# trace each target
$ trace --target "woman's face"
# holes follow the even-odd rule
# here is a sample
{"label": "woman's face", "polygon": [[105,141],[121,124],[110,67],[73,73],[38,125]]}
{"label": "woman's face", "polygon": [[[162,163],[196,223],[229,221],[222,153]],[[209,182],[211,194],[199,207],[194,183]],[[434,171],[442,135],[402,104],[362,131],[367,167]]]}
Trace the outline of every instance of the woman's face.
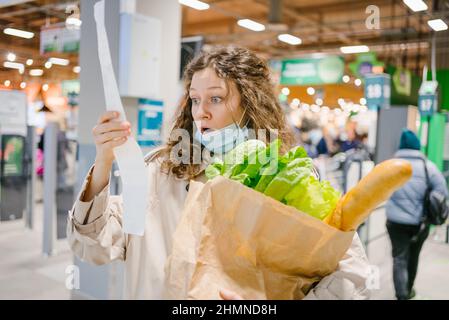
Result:
{"label": "woman's face", "polygon": [[189,92],[192,103],[192,113],[194,121],[198,129],[203,133],[207,130],[217,130],[225,127],[233,123],[241,120],[243,114],[243,110],[240,104],[240,95],[234,82],[228,82],[229,93],[224,79],[219,78],[216,73],[212,68],[207,68],[197,72],[193,76]]}

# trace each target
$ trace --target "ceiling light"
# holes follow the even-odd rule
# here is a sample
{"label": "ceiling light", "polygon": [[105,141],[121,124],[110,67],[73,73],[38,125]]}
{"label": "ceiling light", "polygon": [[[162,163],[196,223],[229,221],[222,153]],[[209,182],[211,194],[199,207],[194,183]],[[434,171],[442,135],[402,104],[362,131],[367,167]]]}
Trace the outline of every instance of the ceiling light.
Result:
{"label": "ceiling light", "polygon": [[82,25],[82,21],[78,18],[74,17],[68,17],[66,20],[66,25],[69,29],[72,28],[78,28]]}
{"label": "ceiling light", "polygon": [[340,48],[341,52],[345,54],[360,53],[367,52],[369,51],[369,47],[365,45],[360,45],[356,46],[345,46]]}
{"label": "ceiling light", "polygon": [[300,104],[300,100],[296,98],[294,98],[291,103],[291,106],[296,109],[297,108],[298,108]]}
{"label": "ceiling light", "polygon": [[430,27],[435,31],[443,31],[448,29],[448,25],[441,19],[433,19],[435,20],[430,20],[427,22]]}
{"label": "ceiling light", "polygon": [[45,93],[49,88],[49,85],[48,84],[44,84],[42,87],[42,89]]}
{"label": "ceiling light", "polygon": [[7,56],[7,60],[11,62],[14,62],[16,59],[16,55],[13,53],[8,53]]}
{"label": "ceiling light", "polygon": [[238,20],[237,24],[242,27],[249,29],[256,32],[265,30],[265,26],[264,25],[249,19],[240,19],[242,20]]}
{"label": "ceiling light", "polygon": [[31,66],[33,63],[34,62],[33,59],[27,59],[26,61],[26,65]]}
{"label": "ceiling light", "polygon": [[342,78],[342,79],[344,83],[348,83],[350,81],[350,77],[348,75],[344,75]]}
{"label": "ceiling light", "polygon": [[298,45],[302,43],[302,40],[299,38],[295,36],[288,34],[280,34],[279,36],[278,34],[278,39],[283,42],[287,43],[291,45]]}
{"label": "ceiling light", "polygon": [[27,85],[26,82],[21,82],[20,84],[20,88],[23,89],[25,89]]}
{"label": "ceiling light", "polygon": [[17,29],[11,28],[7,28],[2,31],[6,34],[14,36],[23,38],[30,39],[34,37],[34,33]]}
{"label": "ceiling light", "polygon": [[79,67],[81,66],[77,66],[73,67],[73,72],[76,73],[80,73],[81,68]]}
{"label": "ceiling light", "polygon": [[408,6],[411,10],[415,12],[427,10],[428,8],[428,7],[424,1],[420,0],[403,0],[403,3]]}
{"label": "ceiling light", "polygon": [[359,79],[355,79],[354,83],[356,86],[360,86],[362,83],[363,82]]}
{"label": "ceiling light", "polygon": [[52,63],[48,61],[45,63],[45,68],[50,69],[52,67]]}
{"label": "ceiling light", "polygon": [[19,70],[20,73],[23,73],[24,69],[24,65],[20,63],[10,62],[11,61],[7,61],[5,62],[4,62],[3,66],[7,68],[10,68]]}
{"label": "ceiling light", "polygon": [[10,80],[6,80],[4,83],[4,86],[9,87],[11,85],[11,81]]}
{"label": "ceiling light", "polygon": [[316,94],[315,93],[315,89],[312,87],[308,87],[307,90],[307,94],[312,95]]}
{"label": "ceiling light", "polygon": [[321,98],[317,98],[315,101],[315,103],[319,106],[323,105],[323,100]]}
{"label": "ceiling light", "polygon": [[362,105],[366,105],[367,102],[365,98],[361,98],[360,100],[360,104]]}
{"label": "ceiling light", "polygon": [[42,76],[44,72],[43,71],[42,69],[33,69],[29,71],[29,74],[32,76]]}
{"label": "ceiling light", "polygon": [[210,5],[206,3],[201,1],[195,0],[179,0],[179,3],[197,10],[205,10],[209,9]]}
{"label": "ceiling light", "polygon": [[287,96],[291,93],[290,92],[289,88],[285,87],[281,90],[281,92],[282,94]]}
{"label": "ceiling light", "polygon": [[67,59],[55,58],[53,57],[48,60],[48,61],[53,64],[58,65],[66,66],[69,65],[70,61]]}

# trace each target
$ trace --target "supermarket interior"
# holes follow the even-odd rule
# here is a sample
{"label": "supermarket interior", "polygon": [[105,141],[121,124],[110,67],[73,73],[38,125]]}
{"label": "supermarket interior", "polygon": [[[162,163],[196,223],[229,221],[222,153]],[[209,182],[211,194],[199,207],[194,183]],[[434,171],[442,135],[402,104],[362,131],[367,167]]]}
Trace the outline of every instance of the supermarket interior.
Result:
{"label": "supermarket interior", "polygon": [[[190,298],[206,299],[227,298],[205,289],[207,283],[215,289],[214,280],[242,299],[300,299],[449,300],[449,95],[449,0],[25,0],[2,0],[0,10],[0,300],[84,300]],[[228,166],[225,155],[248,130],[260,128],[278,132],[283,146],[295,151],[280,156],[275,175],[263,175],[263,164],[247,164],[259,149],[273,158],[274,138],[245,157],[244,166]],[[180,152],[193,150],[196,144],[218,158],[206,168],[165,159],[177,151],[172,133],[183,128],[192,136]],[[343,227],[350,200],[367,216],[352,229]],[[310,252],[303,252],[294,243],[296,222],[298,233],[309,232]],[[288,211],[301,216],[295,222],[268,221],[274,211],[287,221]],[[126,119],[129,130],[124,140],[117,126]],[[407,173],[403,173],[386,160],[396,158]],[[294,288],[287,286],[285,277],[299,277]],[[290,246],[290,256],[277,260],[278,250],[285,254]],[[328,217],[340,209],[341,221]],[[218,137],[225,138],[219,145],[207,142]],[[216,206],[223,202],[222,213],[213,214]]]}

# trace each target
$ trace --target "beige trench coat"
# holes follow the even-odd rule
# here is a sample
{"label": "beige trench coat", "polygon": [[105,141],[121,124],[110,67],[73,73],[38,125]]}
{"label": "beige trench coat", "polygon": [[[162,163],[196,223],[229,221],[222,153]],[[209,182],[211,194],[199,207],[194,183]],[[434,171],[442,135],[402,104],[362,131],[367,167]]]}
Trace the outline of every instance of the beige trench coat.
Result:
{"label": "beige trench coat", "polygon": [[[145,233],[143,237],[125,234],[122,229],[122,197],[109,195],[109,184],[89,202],[80,201],[90,180],[93,166],[89,171],[68,217],[67,235],[70,246],[76,256],[83,261],[98,265],[105,264],[115,260],[123,260],[125,264],[125,272],[124,299],[164,299],[164,267],[172,246],[172,237],[180,217],[187,192],[188,181],[178,179],[172,175],[168,175],[160,171],[160,165],[157,160],[152,159],[147,166],[150,185],[149,197],[150,203],[146,219]],[[339,264],[338,268],[335,272],[321,280],[309,293],[304,299],[368,299],[370,292],[366,286],[370,268],[362,245],[356,233],[352,245]],[[197,180],[205,181],[204,172]],[[189,279],[188,274],[191,270],[186,270],[186,283]],[[203,162],[203,171],[207,164]]]}

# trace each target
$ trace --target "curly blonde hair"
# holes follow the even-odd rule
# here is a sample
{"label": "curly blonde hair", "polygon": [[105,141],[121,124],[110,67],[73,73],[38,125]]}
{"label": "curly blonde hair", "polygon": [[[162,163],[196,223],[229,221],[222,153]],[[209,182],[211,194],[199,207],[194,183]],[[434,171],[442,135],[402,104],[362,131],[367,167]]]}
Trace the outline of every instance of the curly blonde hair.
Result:
{"label": "curly blonde hair", "polygon": [[175,122],[172,128],[171,133],[178,129],[185,129],[190,135],[190,143],[181,147],[181,154],[183,149],[190,153],[191,163],[181,163],[173,160],[172,151],[179,142],[179,138],[173,138],[172,133],[164,147],[157,151],[152,159],[156,158],[161,159],[161,167],[164,172],[173,174],[179,179],[192,179],[200,173],[200,164],[194,164],[193,157],[193,151],[198,145],[193,139],[194,122],[191,109],[192,105],[189,92],[193,75],[197,72],[210,67],[214,69],[217,75],[228,83],[234,82],[240,95],[241,106],[245,115],[242,123],[247,123],[247,127],[257,132],[261,129],[265,129],[266,137],[258,137],[256,133],[256,138],[269,142],[275,137],[281,139],[282,143],[281,151],[283,152],[290,148],[293,141],[292,133],[286,123],[284,114],[274,92],[274,87],[270,80],[270,72],[266,62],[247,49],[239,47],[215,47],[210,50],[202,52],[189,63],[184,72],[184,84],[185,92],[180,103]]}

